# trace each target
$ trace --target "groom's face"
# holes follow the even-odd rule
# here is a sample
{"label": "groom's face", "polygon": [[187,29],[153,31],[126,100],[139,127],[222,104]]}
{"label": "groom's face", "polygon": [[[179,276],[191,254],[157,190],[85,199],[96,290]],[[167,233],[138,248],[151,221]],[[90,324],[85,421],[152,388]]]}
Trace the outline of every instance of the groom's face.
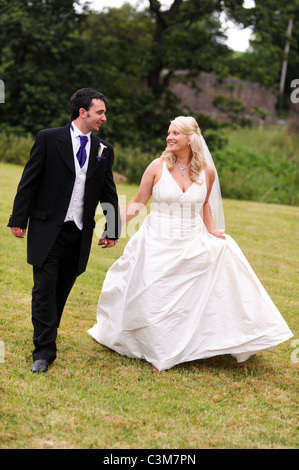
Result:
{"label": "groom's face", "polygon": [[100,127],[107,119],[105,114],[106,112],[106,108],[105,104],[102,100],[98,99],[93,99],[89,109],[88,111],[85,111],[85,124],[89,131],[98,131]]}

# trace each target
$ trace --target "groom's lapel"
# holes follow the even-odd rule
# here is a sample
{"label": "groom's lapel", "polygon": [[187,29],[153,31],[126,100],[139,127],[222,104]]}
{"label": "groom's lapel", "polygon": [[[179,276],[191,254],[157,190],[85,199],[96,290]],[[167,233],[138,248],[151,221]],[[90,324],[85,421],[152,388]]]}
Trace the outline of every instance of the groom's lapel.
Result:
{"label": "groom's lapel", "polygon": [[85,177],[89,178],[92,174],[98,167],[99,163],[96,157],[97,157],[98,153],[99,145],[99,139],[92,134],[91,135],[91,142],[89,160],[87,172],[87,176]]}
{"label": "groom's lapel", "polygon": [[57,140],[57,147],[61,156],[65,162],[68,167],[74,172],[75,172],[75,168],[73,150],[72,142],[70,132],[70,127],[69,125],[62,127],[62,131],[61,134]]}
{"label": "groom's lapel", "polygon": [[[70,128],[68,124],[67,126],[63,127],[61,134],[57,140],[57,147],[61,156],[69,168],[75,173],[75,168],[72,143],[70,132]],[[91,133],[91,142],[89,159],[87,173],[87,178],[89,178],[92,174],[98,167],[99,163],[97,159],[98,152],[99,146],[99,139]]]}

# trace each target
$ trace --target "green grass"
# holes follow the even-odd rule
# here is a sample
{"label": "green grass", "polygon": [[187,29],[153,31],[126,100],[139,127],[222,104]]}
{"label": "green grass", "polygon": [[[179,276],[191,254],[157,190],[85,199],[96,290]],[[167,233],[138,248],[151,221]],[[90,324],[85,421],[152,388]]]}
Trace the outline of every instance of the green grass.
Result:
{"label": "green grass", "polygon": [[[102,250],[94,239],[88,269],[77,281],[68,301],[59,332],[58,343],[58,358],[46,374],[31,374],[32,330],[30,312],[32,277],[31,267],[26,264],[26,241],[13,238],[6,226],[16,188],[22,169],[17,166],[0,163],[1,185],[1,279],[0,283],[1,309],[0,317],[1,331],[0,339],[4,342],[5,357],[0,366],[1,408],[0,447],[14,449],[52,448],[85,449],[200,449],[205,448],[248,449],[271,448],[289,449],[298,447],[297,429],[298,365],[291,357],[296,348],[290,341],[239,364],[228,355],[179,365],[167,371],[154,373],[150,364],[121,356],[96,343],[86,332],[94,324],[98,299],[105,274],[110,265],[121,255],[127,239],[122,238],[114,250]],[[224,200],[227,230],[239,244],[259,277],[294,333],[294,340],[298,339],[298,208],[241,201]],[[119,195],[127,195],[128,200],[136,193],[136,186],[118,185]]]}

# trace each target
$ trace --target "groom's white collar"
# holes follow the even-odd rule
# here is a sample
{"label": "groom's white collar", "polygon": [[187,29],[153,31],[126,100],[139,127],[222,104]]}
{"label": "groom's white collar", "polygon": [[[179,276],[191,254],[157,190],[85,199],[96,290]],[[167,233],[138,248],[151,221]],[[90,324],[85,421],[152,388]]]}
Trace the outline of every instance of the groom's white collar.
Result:
{"label": "groom's white collar", "polygon": [[91,132],[91,131],[86,134],[83,134],[83,133],[75,124],[73,120],[70,125],[70,129],[74,132],[74,136],[77,137],[84,135],[85,135],[89,138],[90,138]]}

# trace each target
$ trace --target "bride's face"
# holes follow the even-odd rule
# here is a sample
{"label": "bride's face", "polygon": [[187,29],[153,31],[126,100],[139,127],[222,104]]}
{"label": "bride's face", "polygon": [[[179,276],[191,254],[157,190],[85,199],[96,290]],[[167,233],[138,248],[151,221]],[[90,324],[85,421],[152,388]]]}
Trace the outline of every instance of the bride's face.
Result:
{"label": "bride's face", "polygon": [[177,152],[184,151],[188,148],[189,138],[186,134],[184,134],[178,130],[178,128],[173,124],[171,124],[168,130],[168,135],[166,139],[167,143],[167,149],[171,151],[172,153],[176,154]]}

